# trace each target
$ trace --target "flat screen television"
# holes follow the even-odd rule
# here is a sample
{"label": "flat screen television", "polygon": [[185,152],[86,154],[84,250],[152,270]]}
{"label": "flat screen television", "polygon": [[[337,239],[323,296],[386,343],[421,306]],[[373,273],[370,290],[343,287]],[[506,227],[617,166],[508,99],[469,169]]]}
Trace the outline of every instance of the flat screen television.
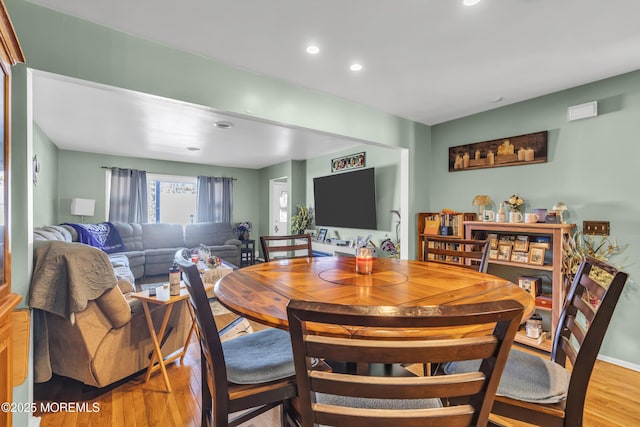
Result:
{"label": "flat screen television", "polygon": [[314,178],[314,203],[315,225],[320,226],[328,226],[376,230],[377,226],[376,205],[375,176],[374,167],[361,170]]}

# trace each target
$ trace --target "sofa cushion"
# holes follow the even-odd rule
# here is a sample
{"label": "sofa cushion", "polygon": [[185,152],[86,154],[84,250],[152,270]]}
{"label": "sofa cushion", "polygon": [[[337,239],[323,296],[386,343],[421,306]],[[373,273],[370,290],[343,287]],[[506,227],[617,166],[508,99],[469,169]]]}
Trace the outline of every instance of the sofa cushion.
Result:
{"label": "sofa cushion", "polygon": [[133,223],[116,223],[112,223],[118,231],[125,247],[125,251],[142,251],[143,249],[142,228],[141,224]]}
{"label": "sofa cushion", "polygon": [[204,243],[207,246],[216,246],[223,245],[229,240],[236,239],[232,229],[231,223],[221,222],[206,222],[202,223],[187,224],[184,228],[184,243],[187,248],[195,248]]}
{"label": "sofa cushion", "polygon": [[155,223],[151,224],[142,224],[143,250],[163,248],[173,248],[174,254],[177,249],[184,247],[184,237],[183,226],[180,224]]}
{"label": "sofa cushion", "polygon": [[169,248],[149,249],[145,250],[145,267],[144,276],[168,275],[169,270],[173,263],[176,251],[182,248],[179,247],[174,248]]}

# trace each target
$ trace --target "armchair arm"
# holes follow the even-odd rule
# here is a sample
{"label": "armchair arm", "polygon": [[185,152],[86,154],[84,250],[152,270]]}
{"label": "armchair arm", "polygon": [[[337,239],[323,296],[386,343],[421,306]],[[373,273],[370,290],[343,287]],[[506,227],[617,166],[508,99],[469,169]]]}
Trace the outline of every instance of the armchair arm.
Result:
{"label": "armchair arm", "polygon": [[243,244],[242,243],[239,239],[229,239],[223,244],[226,245],[234,245],[239,247]]}

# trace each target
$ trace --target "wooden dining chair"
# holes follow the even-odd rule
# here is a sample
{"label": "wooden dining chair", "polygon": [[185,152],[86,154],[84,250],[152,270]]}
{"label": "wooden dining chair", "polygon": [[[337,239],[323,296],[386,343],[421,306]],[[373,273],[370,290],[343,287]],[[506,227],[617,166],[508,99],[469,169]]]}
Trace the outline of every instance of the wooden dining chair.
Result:
{"label": "wooden dining chair", "polygon": [[[558,322],[550,360],[519,350],[512,350],[500,383],[492,412],[497,415],[543,426],[582,426],[585,398],[592,371],[612,315],[627,279],[628,275],[607,263],[587,255],[582,262],[574,278]],[[444,371],[457,374],[470,371],[469,364],[449,364]],[[572,368],[566,369],[567,360]],[[591,302],[589,296],[598,299]]]}
{"label": "wooden dining chair", "polygon": [[[183,275],[183,279],[190,296],[190,300],[194,310],[199,333],[201,353],[202,426],[219,427],[236,426],[256,416],[280,405],[281,425],[286,425],[290,399],[296,396],[295,373],[289,335],[286,331],[270,328],[221,342],[219,334],[197,266],[182,256],[182,251],[177,251],[175,259]],[[239,411],[245,411],[235,415]]]}
{"label": "wooden dining chair", "polygon": [[312,251],[311,236],[308,234],[295,234],[297,235],[269,236],[261,236],[260,240],[264,258],[267,263],[275,258],[286,259],[295,258],[312,257]]}
{"label": "wooden dining chair", "polygon": [[[512,300],[507,300],[476,304],[443,306],[351,306],[293,300],[286,306],[293,349],[299,395],[298,401],[302,427],[310,427],[315,425],[350,426],[452,426],[485,425],[491,409],[496,388],[523,311],[522,305]],[[390,364],[457,361],[480,357],[484,361],[479,372],[454,376],[443,375],[426,377],[409,375],[405,376],[370,376],[357,373],[342,373],[315,368],[318,360],[363,364]],[[320,332],[318,325],[356,331],[364,327],[379,330],[380,336],[361,338],[357,336],[341,337]],[[437,337],[407,340],[400,332],[409,329],[413,331],[429,330],[434,328],[440,332]],[[478,337],[463,333],[455,334],[455,327],[468,331],[469,327],[485,324],[495,325],[492,332]],[[440,331],[447,327],[454,336],[446,337]],[[315,331],[308,332],[307,327],[312,322]]]}
{"label": "wooden dining chair", "polygon": [[489,242],[484,240],[464,239],[459,239],[441,236],[425,236],[423,242],[423,261],[455,265],[486,273],[488,266],[488,262]]}

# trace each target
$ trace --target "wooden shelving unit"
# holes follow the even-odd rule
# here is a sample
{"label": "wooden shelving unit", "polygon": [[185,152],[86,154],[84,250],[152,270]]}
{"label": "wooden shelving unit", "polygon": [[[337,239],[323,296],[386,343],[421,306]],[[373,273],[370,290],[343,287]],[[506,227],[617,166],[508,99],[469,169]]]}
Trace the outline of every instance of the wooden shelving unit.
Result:
{"label": "wooden shelving unit", "polygon": [[[544,263],[540,265],[527,262],[517,262],[495,259],[489,259],[489,272],[513,281],[514,276],[492,272],[491,266],[502,266],[505,273],[511,270],[515,272],[522,271],[530,272],[530,274],[543,273],[550,278],[550,282],[543,286],[543,295],[547,300],[537,304],[538,310],[551,313],[551,330],[546,339],[540,343],[530,339],[522,331],[517,334],[515,340],[520,343],[546,351],[550,351],[557,324],[564,300],[564,275],[562,269],[562,261],[565,254],[563,248],[563,241],[569,239],[575,227],[575,224],[513,223],[505,223],[474,221],[465,221],[464,225],[466,238],[486,239],[488,234],[496,234],[500,236],[526,236],[530,239],[534,240],[539,237],[548,238],[549,247],[545,252]],[[550,297],[551,305],[547,304]]]}
{"label": "wooden shelving unit", "polygon": [[[425,226],[428,220],[439,220],[442,226],[442,218],[443,212],[422,212],[417,214],[418,215],[417,220],[417,255],[416,259],[423,262],[423,240],[426,235],[425,232]],[[474,213],[455,213],[455,220],[450,222],[453,234],[446,237],[459,238],[463,238],[465,233],[464,228],[465,221],[472,221],[476,219],[477,215]]]}

